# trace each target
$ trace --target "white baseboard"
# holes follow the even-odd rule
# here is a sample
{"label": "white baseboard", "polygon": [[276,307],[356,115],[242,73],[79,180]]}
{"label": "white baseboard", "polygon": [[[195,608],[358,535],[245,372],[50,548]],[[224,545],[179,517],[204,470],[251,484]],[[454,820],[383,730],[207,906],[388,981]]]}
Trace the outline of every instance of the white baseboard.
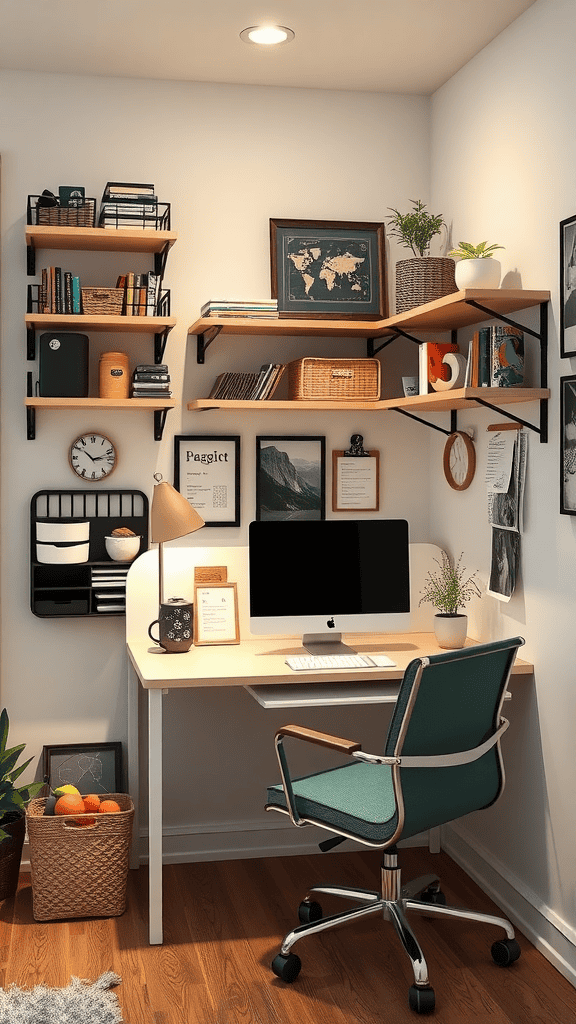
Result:
{"label": "white baseboard", "polygon": [[477,836],[468,832],[461,822],[442,828],[442,847],[502,910],[512,922],[572,985],[576,987],[576,929],[549,907],[517,876],[503,863],[478,842]]}

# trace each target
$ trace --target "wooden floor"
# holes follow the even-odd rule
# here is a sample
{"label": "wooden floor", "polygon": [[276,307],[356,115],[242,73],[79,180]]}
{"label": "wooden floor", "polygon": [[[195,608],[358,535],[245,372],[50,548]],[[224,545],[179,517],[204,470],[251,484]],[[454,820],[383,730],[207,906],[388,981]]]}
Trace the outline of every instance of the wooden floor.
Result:
{"label": "wooden floor", "polygon": [[[93,980],[105,970],[114,969],[123,979],[116,992],[127,1024],[396,1024],[423,1019],[408,1009],[407,992],[412,980],[409,962],[390,925],[376,917],[301,941],[296,948],[304,966],[298,980],[290,986],[278,981],[268,968],[283,935],[296,924],[296,909],[309,884],[338,881],[378,889],[379,854],[372,851],[165,867],[165,944],[151,947],[147,937],[147,871],[143,868],[129,874],[128,909],[120,918],[57,922],[33,922],[30,877],[23,875],[17,897],[0,904],[0,984],[65,986],[72,975]],[[490,956],[490,943],[504,934],[497,928],[414,916],[410,917],[426,956],[436,996],[435,1022],[448,1024],[576,1024],[576,994],[573,987],[519,934],[522,953],[520,960],[507,970],[496,966]],[[405,880],[432,871],[439,873],[448,902],[494,913],[498,910],[445,854],[433,856],[421,848],[401,851]],[[325,896],[322,900],[325,913],[344,908],[347,904]]]}

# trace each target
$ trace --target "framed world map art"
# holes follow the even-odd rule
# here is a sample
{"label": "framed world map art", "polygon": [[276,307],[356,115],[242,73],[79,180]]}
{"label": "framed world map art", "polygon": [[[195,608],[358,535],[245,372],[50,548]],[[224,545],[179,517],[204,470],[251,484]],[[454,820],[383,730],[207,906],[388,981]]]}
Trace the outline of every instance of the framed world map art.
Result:
{"label": "framed world map art", "polygon": [[271,269],[272,298],[277,299],[279,316],[295,318],[382,319],[387,316],[387,302],[384,225],[380,223],[367,223],[270,219]]}

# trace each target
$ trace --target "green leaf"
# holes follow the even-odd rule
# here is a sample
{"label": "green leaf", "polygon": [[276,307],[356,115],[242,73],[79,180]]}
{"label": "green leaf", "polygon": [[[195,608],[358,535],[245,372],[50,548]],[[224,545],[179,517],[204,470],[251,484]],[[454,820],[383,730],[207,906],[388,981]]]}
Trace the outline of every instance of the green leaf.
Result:
{"label": "green leaf", "polygon": [[[25,748],[25,744],[21,744],[0,754],[0,777],[8,775],[14,768],[20,755]],[[26,763],[29,764],[32,758]]]}
{"label": "green leaf", "polygon": [[3,709],[0,718],[0,753],[4,751],[8,737],[9,723],[8,715],[6,709]]}

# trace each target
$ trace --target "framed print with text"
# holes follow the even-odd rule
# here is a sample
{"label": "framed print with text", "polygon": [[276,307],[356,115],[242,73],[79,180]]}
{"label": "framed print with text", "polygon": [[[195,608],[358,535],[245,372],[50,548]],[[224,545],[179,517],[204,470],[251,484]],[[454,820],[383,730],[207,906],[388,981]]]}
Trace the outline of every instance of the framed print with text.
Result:
{"label": "framed print with text", "polygon": [[332,450],[332,511],[379,511],[379,450],[368,450],[363,457],[350,456],[343,450]]}
{"label": "framed print with text", "polygon": [[576,374],[560,378],[561,432],[560,459],[560,514],[576,515]]}
{"label": "framed print with text", "polygon": [[186,498],[204,520],[206,526],[240,527],[240,435],[175,435],[174,440],[174,485]]}
{"label": "framed print with text", "polygon": [[564,358],[576,355],[576,215],[564,220],[560,223],[560,355]]}
{"label": "framed print with text", "polygon": [[325,436],[257,436],[256,441],[256,520],[282,520],[325,519]]}
{"label": "framed print with text", "polygon": [[236,583],[221,582],[202,585],[196,584],[194,588],[194,645],[201,645],[236,644],[240,643],[237,591]]}
{"label": "framed print with text", "polygon": [[384,228],[382,223],[270,219],[271,271],[271,297],[277,299],[279,316],[302,318],[381,319],[387,316]]}

